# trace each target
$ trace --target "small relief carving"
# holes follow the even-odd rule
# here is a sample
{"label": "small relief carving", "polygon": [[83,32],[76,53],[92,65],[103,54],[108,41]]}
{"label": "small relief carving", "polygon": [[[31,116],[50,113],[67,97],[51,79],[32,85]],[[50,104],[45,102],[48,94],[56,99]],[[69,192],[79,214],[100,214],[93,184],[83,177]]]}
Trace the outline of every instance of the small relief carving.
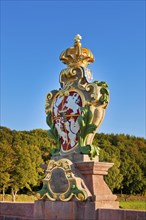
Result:
{"label": "small relief carving", "polygon": [[53,169],[50,182],[50,188],[53,193],[65,193],[67,190],[69,186],[69,184],[67,178],[66,178],[64,170],[60,168],[55,168],[57,169]]}
{"label": "small relief carving", "polygon": [[47,199],[53,201],[59,200],[62,201],[70,201],[74,196],[77,200],[82,201],[86,200],[88,196],[88,194],[85,188],[83,188],[81,183],[82,179],[76,175],[76,178],[75,176],[71,169],[71,166],[73,166],[72,162],[70,160],[66,159],[62,159],[58,161],[51,160],[48,165],[47,171],[50,175],[48,176],[51,178],[45,178],[43,181],[43,188],[39,191],[37,193],[37,197],[40,199]]}

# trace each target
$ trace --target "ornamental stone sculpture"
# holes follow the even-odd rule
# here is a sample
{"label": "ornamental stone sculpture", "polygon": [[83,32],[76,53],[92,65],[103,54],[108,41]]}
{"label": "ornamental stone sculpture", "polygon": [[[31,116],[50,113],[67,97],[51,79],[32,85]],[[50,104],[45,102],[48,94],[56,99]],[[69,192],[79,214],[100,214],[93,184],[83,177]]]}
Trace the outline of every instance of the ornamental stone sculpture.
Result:
{"label": "ornamental stone sculpture", "polygon": [[89,62],[94,62],[94,57],[91,51],[86,48],[82,48],[80,40],[81,40],[81,36],[76,34],[74,45],[74,47],[71,47],[63,51],[60,56],[60,60],[67,65],[67,68],[63,69],[60,74],[60,84],[61,88],[58,90],[54,90],[48,93],[46,100],[46,105],[47,123],[50,127],[49,134],[50,138],[54,140],[56,147],[54,150],[54,154],[62,155],[66,155],[74,153],[88,154],[92,158],[97,155],[98,155],[99,151],[98,147],[94,147],[92,144],[93,139],[104,117],[105,113],[109,100],[109,92],[107,84],[105,82],[93,81],[92,72],[86,67],[91,63]]}
{"label": "ornamental stone sculpture", "polygon": [[[107,84],[105,82],[93,81],[92,72],[86,67],[92,62],[94,62],[94,56],[90,50],[81,46],[81,35],[76,35],[73,47],[68,48],[61,53],[60,60],[68,66],[60,72],[60,89],[49,92],[47,96],[45,110],[47,115],[46,120],[49,127],[49,137],[53,140],[55,148],[52,152],[52,156],[46,168],[46,176],[43,180],[43,187],[37,194],[37,198],[44,201],[47,200],[64,202],[71,201],[74,203],[69,203],[68,208],[72,208],[77,205],[76,201],[85,201],[89,202],[85,206],[88,210],[93,206],[93,210],[99,207],[105,207],[118,208],[118,202],[116,202],[116,196],[114,196],[104,181],[103,176],[108,174],[108,169],[113,166],[113,163],[98,162],[99,148],[92,144],[95,135],[104,118],[105,113],[109,100],[109,92]],[[51,207],[55,207],[55,203],[51,203]]]}

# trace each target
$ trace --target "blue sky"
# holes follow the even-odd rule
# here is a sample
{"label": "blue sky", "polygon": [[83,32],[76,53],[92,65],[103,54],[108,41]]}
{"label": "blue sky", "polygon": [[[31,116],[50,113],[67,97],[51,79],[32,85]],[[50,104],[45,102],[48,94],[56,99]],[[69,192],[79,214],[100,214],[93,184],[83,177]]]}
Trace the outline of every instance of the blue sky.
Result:
{"label": "blue sky", "polygon": [[1,1],[1,125],[17,130],[30,130],[38,128],[48,129],[45,119],[46,115],[44,109],[46,96],[49,91],[59,88],[59,75],[61,70],[67,66],[60,62],[59,56],[63,50],[73,45],[74,41],[74,37],[78,32],[82,37],[82,46],[90,49],[93,53],[96,61],[88,66],[92,71],[94,75],[94,80],[107,81],[110,91],[110,102],[103,122],[98,132],[121,134],[120,133],[133,135],[141,137],[145,137],[145,37],[145,1],[44,1]]}

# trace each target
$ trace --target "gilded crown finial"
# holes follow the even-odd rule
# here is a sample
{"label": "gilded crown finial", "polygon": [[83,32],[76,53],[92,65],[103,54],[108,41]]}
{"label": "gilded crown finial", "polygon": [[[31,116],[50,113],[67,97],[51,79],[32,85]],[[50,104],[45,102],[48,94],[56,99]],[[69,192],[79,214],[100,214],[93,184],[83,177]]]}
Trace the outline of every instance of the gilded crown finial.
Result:
{"label": "gilded crown finial", "polygon": [[60,60],[65,64],[66,64],[70,67],[78,67],[80,66],[85,67],[91,63],[89,62],[94,62],[94,57],[92,53],[89,49],[80,47],[82,46],[80,40],[83,38],[78,34],[77,34],[74,39],[75,40],[74,45],[74,47],[67,48],[67,49],[62,52],[60,56]]}

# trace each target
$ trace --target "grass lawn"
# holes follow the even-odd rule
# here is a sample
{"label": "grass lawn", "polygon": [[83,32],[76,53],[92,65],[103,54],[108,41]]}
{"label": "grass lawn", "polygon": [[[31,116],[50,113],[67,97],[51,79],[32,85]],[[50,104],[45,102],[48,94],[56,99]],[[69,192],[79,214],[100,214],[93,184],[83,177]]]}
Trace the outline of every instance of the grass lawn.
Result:
{"label": "grass lawn", "polygon": [[[32,195],[30,196],[23,194],[17,194],[16,197],[16,202],[34,202],[36,200],[35,196]],[[5,197],[5,201],[12,201],[12,198],[10,194],[6,194]],[[0,201],[2,201],[2,196],[0,193]]]}
{"label": "grass lawn", "polygon": [[120,208],[124,209],[128,209],[141,210],[146,210],[146,201],[120,201]]}
{"label": "grass lawn", "polygon": [[124,195],[116,195],[118,196],[118,200],[120,204],[120,208],[125,209],[143,210],[146,210],[146,194],[145,196],[137,195],[132,195],[128,196],[126,202],[125,200],[126,196]]}

